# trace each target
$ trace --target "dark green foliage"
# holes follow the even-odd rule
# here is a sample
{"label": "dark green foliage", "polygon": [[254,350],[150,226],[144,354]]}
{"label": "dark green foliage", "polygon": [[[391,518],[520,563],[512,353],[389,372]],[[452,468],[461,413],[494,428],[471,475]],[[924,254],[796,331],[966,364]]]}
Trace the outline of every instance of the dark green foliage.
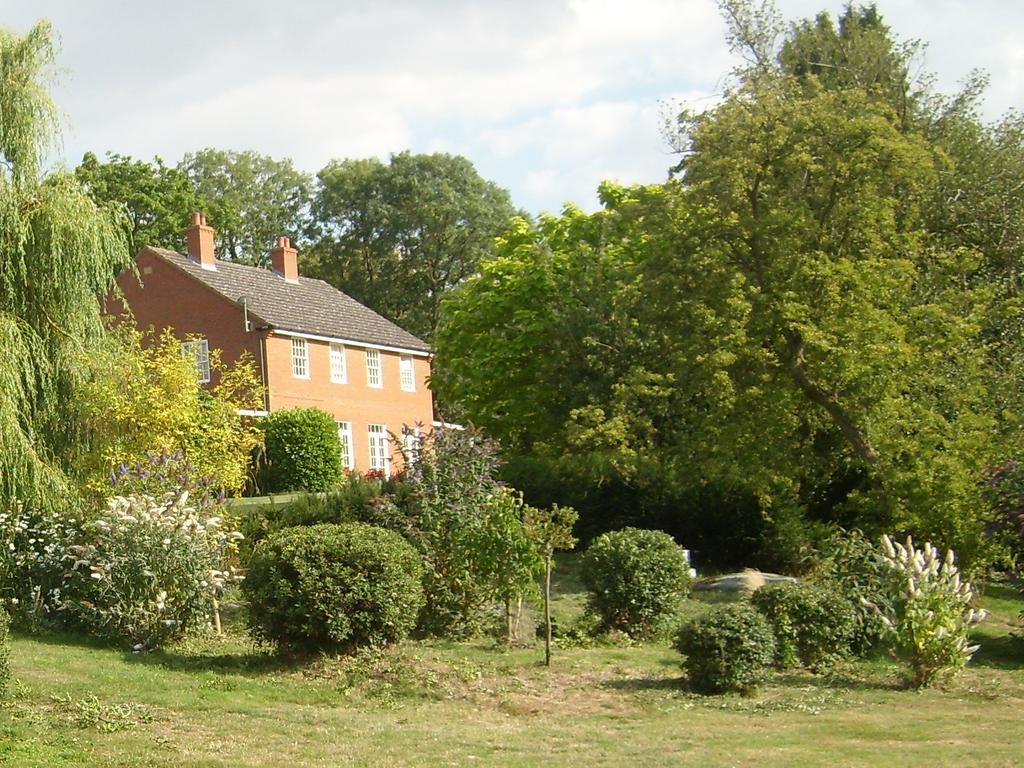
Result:
{"label": "dark green foliage", "polygon": [[775,642],[771,627],[766,620],[757,610],[745,603],[718,607],[684,625],[678,637],[676,649],[686,657],[684,664],[691,688],[699,693],[712,694],[733,691],[748,692],[767,680],[775,654]]}
{"label": "dark green foliage", "polygon": [[243,560],[271,533],[289,527],[333,523],[361,522],[388,528],[401,529],[397,516],[400,506],[393,499],[403,500],[409,491],[399,478],[366,477],[357,473],[345,473],[333,491],[320,494],[308,493],[284,504],[253,509],[242,517],[240,530],[245,536],[240,547]]}
{"label": "dark green foliage", "polygon": [[323,492],[332,488],[341,478],[341,448],[335,421],[330,414],[315,408],[303,408],[272,412],[260,423],[265,432],[266,462],[260,472],[261,490],[268,493],[301,490],[312,492]]}
{"label": "dark green foliage", "polygon": [[858,655],[863,655],[879,644],[888,632],[881,617],[891,606],[894,590],[892,569],[885,563],[879,550],[858,530],[846,531],[836,530],[822,548],[823,576],[828,588],[840,595],[848,602],[854,615],[854,628],[852,640],[852,650]]}
{"label": "dark green foliage", "polygon": [[9,656],[10,658],[9,631],[9,617],[4,609],[0,606],[0,701],[3,701],[6,687],[10,677]]}
{"label": "dark green foliage", "polygon": [[781,583],[762,587],[753,594],[752,603],[767,619],[772,627],[776,642],[775,662],[781,667],[804,666],[815,671],[826,668],[849,655],[855,627],[855,616],[851,605],[844,597],[825,586],[805,583],[793,584]]}
{"label": "dark green foliage", "polygon": [[458,155],[401,153],[392,155],[386,164],[375,158],[331,162],[320,171],[313,210],[319,238],[310,252],[308,273],[331,283],[423,339],[431,340],[438,321],[440,303],[452,288],[476,272],[481,260],[494,252],[494,239],[504,231],[515,212],[506,191],[481,178],[469,160]]}
{"label": "dark green foliage", "polygon": [[205,207],[183,170],[166,166],[161,158],[155,157],[152,162],[135,160],[129,156],[107,152],[106,162],[100,162],[94,153],[87,152],[74,173],[92,199],[99,204],[107,204],[119,207],[124,212],[130,251],[134,253],[144,244],[184,251],[186,246],[184,233],[193,212]]}
{"label": "dark green foliage", "polygon": [[249,622],[255,635],[286,650],[298,652],[348,651],[361,646],[378,646],[402,640],[414,626],[423,601],[420,559],[414,549],[395,532],[357,522],[338,525],[327,524],[288,528],[272,534],[252,556],[243,589],[249,604]]}
{"label": "dark green foliage", "polygon": [[633,637],[647,637],[656,633],[690,588],[689,562],[682,548],[668,535],[660,531],[625,528],[599,536],[589,547],[583,557],[581,576],[588,593],[588,610],[599,618],[603,629],[621,630]]}
{"label": "dark green foliage", "polygon": [[985,498],[994,512],[991,527],[995,537],[1005,544],[1012,566],[1018,573],[1024,570],[1024,463],[1016,460],[1010,460],[992,469],[984,485]]}
{"label": "dark green foliage", "polygon": [[311,180],[308,175],[295,169],[290,159],[277,159],[251,151],[237,151],[206,148],[195,152],[186,154],[177,166],[177,171],[186,175],[196,194],[204,203],[209,222],[216,232],[216,248],[219,258],[250,264],[265,264],[275,236],[287,235],[297,242],[308,227]]}

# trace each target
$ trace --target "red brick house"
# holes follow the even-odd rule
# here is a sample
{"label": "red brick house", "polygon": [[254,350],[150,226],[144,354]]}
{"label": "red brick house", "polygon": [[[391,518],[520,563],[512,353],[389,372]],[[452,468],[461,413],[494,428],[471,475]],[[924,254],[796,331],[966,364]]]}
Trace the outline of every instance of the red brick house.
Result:
{"label": "red brick house", "polygon": [[198,213],[187,231],[188,254],[146,246],[135,257],[137,271],[125,270],[116,280],[140,328],[170,329],[185,342],[183,348],[195,355],[201,380],[210,381],[208,350],[220,349],[224,363],[232,363],[247,351],[256,362],[266,391],[265,412],[300,407],[317,407],[335,416],[342,441],[343,465],[362,472],[372,469],[391,470],[390,434],[409,434],[417,424],[433,424],[432,396],[427,385],[430,368],[429,345],[323,281],[299,276],[296,251],[286,238],[279,238],[271,252],[272,270],[217,260],[214,255],[214,231]]}

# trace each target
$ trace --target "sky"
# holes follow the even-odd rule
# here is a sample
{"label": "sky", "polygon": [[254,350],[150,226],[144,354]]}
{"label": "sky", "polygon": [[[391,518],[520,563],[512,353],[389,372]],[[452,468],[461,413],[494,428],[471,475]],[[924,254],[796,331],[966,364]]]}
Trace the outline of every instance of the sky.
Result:
{"label": "sky", "polygon": [[[313,173],[334,159],[389,155],[404,150],[460,154],[469,158],[484,177],[508,189],[516,205],[532,213],[557,212],[569,201],[593,211],[598,183],[605,178],[627,184],[663,181],[674,160],[663,134],[664,122],[684,105],[697,110],[712,105],[735,61],[724,42],[725,26],[713,0],[499,0],[402,2],[397,0],[174,0],[0,0],[0,25],[23,32],[40,18],[50,19],[60,39],[58,83],[52,93],[65,116],[62,161],[73,168],[85,152],[114,152],[142,159],[160,156],[173,165],[187,152],[207,147],[246,150],[292,160],[298,168]],[[939,90],[950,92],[976,67],[992,78],[983,113],[990,120],[1024,104],[1024,4],[1015,0],[880,0],[878,8],[897,36],[930,43],[921,70],[936,73]],[[787,21],[840,10],[844,0],[777,0]]]}

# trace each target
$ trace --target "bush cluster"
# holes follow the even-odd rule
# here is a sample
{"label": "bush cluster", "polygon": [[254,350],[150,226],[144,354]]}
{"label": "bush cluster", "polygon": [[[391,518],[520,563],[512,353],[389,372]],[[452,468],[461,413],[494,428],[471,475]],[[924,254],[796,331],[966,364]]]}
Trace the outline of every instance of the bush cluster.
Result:
{"label": "bush cluster", "polygon": [[717,607],[684,625],[679,634],[676,645],[677,650],[685,656],[684,665],[691,688],[700,693],[749,692],[764,682],[768,676],[775,657],[775,641],[771,627],[763,616],[747,603],[739,603]]}
{"label": "bush cluster", "polygon": [[256,636],[291,652],[346,651],[362,646],[378,646],[402,640],[412,629],[423,602],[421,561],[415,550],[396,532],[360,523],[285,528],[270,535],[252,556],[243,589],[249,604],[249,624]]}
{"label": "bush cluster", "polygon": [[882,616],[890,610],[893,596],[897,587],[894,583],[892,568],[886,563],[878,547],[857,530],[845,531],[835,529],[823,548],[823,567],[822,580],[826,587],[843,597],[850,606],[854,616],[854,626],[851,646],[855,655],[863,655],[882,643],[888,631]]}
{"label": "bush cluster", "polygon": [[420,629],[424,634],[460,639],[474,635],[496,622],[494,606],[530,590],[538,562],[522,521],[523,501],[497,481],[498,445],[473,428],[463,430],[436,428],[419,438],[415,462],[406,474],[403,485],[404,496],[396,495],[392,498],[402,520],[402,528],[421,555],[424,566],[425,607],[421,614]]}
{"label": "bush cluster", "polygon": [[802,665],[817,672],[849,656],[855,625],[854,613],[848,601],[824,586],[805,583],[794,584],[780,583],[759,588],[753,595],[752,604],[765,616],[772,628],[776,643],[775,662],[782,667]]}
{"label": "bush cluster", "polygon": [[315,408],[299,408],[272,412],[260,422],[265,438],[265,463],[259,474],[261,490],[266,493],[302,490],[313,492],[329,491],[341,478],[341,447],[334,418],[330,414]]}
{"label": "bush cluster", "polygon": [[240,533],[225,528],[218,505],[191,506],[188,491],[176,495],[168,492],[163,499],[133,495],[111,499],[106,510],[93,519],[84,521],[70,514],[35,515],[22,510],[0,515],[7,543],[0,585],[8,606],[27,624],[63,624],[83,629],[93,635],[144,648],[158,647],[207,621],[216,593],[238,576],[230,561]]}
{"label": "bush cluster", "polygon": [[690,565],[686,553],[669,535],[662,532],[627,527],[618,531],[606,533],[594,540],[585,552],[582,562],[581,576],[588,593],[588,610],[599,619],[601,629],[622,631],[633,637],[649,637],[660,630],[691,586]]}
{"label": "bush cluster", "polygon": [[243,562],[247,560],[254,548],[272,533],[285,528],[330,523],[364,522],[394,529],[400,528],[395,504],[392,500],[392,495],[400,495],[401,481],[393,478],[366,477],[356,472],[343,475],[335,489],[327,493],[306,493],[284,504],[256,508],[242,516],[239,527],[245,537],[241,547]]}
{"label": "bush cluster", "polygon": [[160,502],[148,496],[114,497],[104,515],[83,525],[84,539],[69,546],[66,557],[64,615],[94,635],[132,644],[137,649],[159,647],[208,621],[215,596],[228,583],[236,581],[239,575],[230,563],[230,554],[241,534],[224,528],[217,507],[191,507],[188,492],[176,496],[169,494]]}
{"label": "bush cluster", "polygon": [[27,627],[43,627],[59,624],[62,614],[67,550],[74,542],[82,540],[81,523],[77,516],[67,512],[34,510],[19,504],[7,511],[0,511],[0,608],[6,608],[17,623]]}

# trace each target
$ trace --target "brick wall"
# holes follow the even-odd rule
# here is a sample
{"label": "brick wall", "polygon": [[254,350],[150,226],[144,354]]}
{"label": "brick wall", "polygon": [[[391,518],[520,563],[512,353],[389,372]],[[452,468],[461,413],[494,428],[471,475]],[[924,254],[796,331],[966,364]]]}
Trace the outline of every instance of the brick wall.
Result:
{"label": "brick wall", "polygon": [[[400,353],[380,350],[382,386],[378,388],[367,386],[366,349],[350,344],[345,346],[347,382],[331,382],[329,342],[307,339],[309,379],[300,379],[293,376],[291,337],[272,332],[245,329],[242,309],[154,254],[143,249],[137,259],[138,277],[126,271],[117,281],[141,329],[153,326],[158,332],[169,326],[180,339],[192,334],[208,339],[210,349],[221,349],[223,362],[231,364],[247,351],[260,368],[262,350],[269,411],[300,407],[317,407],[351,424],[355,468],[361,472],[369,469],[369,424],[381,424],[399,436],[403,427],[422,423],[429,431],[433,418],[432,396],[426,384],[431,370],[428,357],[414,356],[415,392],[402,391],[400,384]],[[117,313],[116,302],[109,302],[109,311]]]}
{"label": "brick wall", "polygon": [[365,349],[350,345],[345,346],[346,370],[346,384],[331,382],[329,342],[307,339],[310,379],[295,378],[292,368],[292,338],[272,333],[266,340],[267,360],[271,410],[299,407],[316,407],[331,413],[337,420],[350,421],[352,429],[355,468],[362,472],[369,468],[369,446],[368,429],[370,424],[383,424],[391,432],[401,436],[403,426],[412,426],[419,422],[429,431],[433,418],[432,396],[426,384],[430,371],[428,358],[414,356],[415,392],[403,391],[400,386],[400,353],[380,350],[382,384],[381,388],[368,387]]}

